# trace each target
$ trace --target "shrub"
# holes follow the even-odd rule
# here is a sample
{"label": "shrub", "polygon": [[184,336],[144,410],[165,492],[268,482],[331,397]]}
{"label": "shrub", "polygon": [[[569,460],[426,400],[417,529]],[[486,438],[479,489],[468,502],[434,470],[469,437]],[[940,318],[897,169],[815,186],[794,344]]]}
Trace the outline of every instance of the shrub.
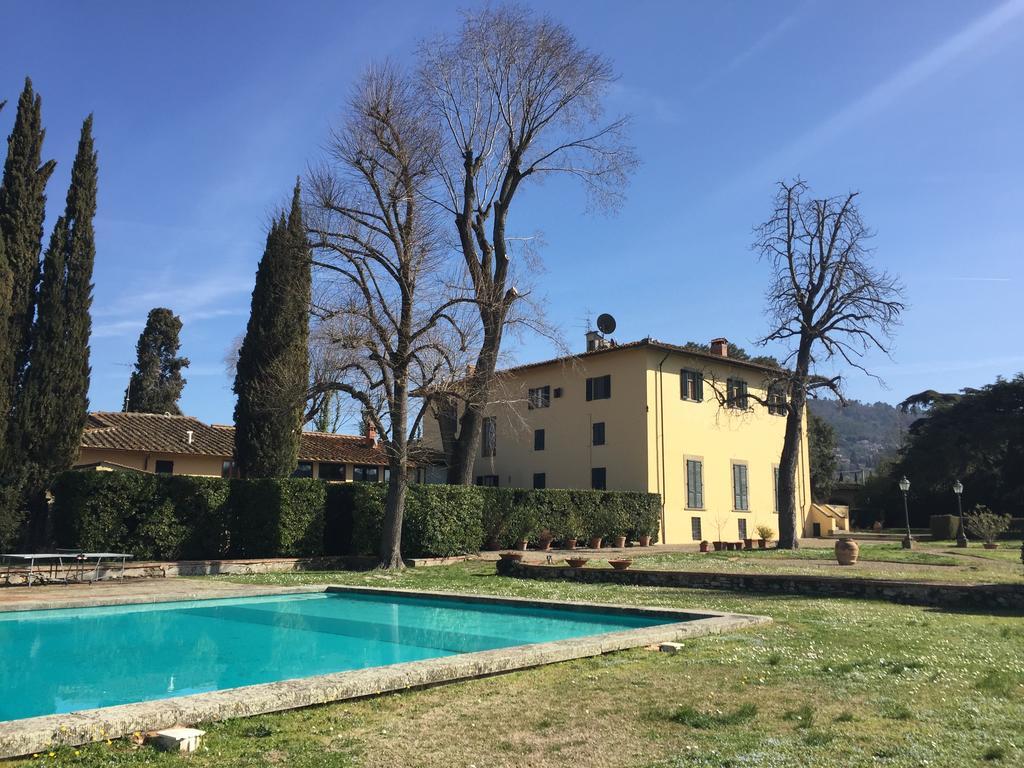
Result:
{"label": "shrub", "polygon": [[759,538],[767,541],[772,539],[775,535],[775,531],[769,526],[765,525],[759,525],[756,529]]}
{"label": "shrub", "polygon": [[933,540],[951,540],[957,537],[959,526],[959,517],[954,515],[932,515],[929,519],[930,532]]}
{"label": "shrub", "polygon": [[262,479],[231,481],[230,508],[231,553],[243,557],[279,556],[284,557],[297,557],[323,554],[323,547],[325,523],[326,484],[318,480],[291,478],[266,478]]}
{"label": "shrub", "polygon": [[965,517],[965,526],[971,534],[989,544],[994,543],[996,539],[1010,528],[1011,520],[1010,515],[1000,515],[993,512],[985,506],[978,504]]}

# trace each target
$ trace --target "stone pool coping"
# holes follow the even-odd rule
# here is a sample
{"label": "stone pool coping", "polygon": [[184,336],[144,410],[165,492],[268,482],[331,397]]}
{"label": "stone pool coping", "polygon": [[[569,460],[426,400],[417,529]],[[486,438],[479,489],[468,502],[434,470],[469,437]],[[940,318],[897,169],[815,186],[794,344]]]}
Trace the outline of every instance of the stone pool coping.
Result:
{"label": "stone pool coping", "polygon": [[[180,725],[255,715],[494,675],[532,667],[660,643],[715,634],[772,623],[771,617],[717,612],[559,601],[427,591],[329,585],[260,591],[263,595],[328,592],[438,598],[451,601],[559,608],[565,610],[588,610],[679,618],[672,623],[565,640],[517,646],[262,684],[145,702],[0,722],[0,758],[14,757]],[[142,604],[168,601],[140,599],[117,604]],[[106,600],[92,605],[112,605]]]}

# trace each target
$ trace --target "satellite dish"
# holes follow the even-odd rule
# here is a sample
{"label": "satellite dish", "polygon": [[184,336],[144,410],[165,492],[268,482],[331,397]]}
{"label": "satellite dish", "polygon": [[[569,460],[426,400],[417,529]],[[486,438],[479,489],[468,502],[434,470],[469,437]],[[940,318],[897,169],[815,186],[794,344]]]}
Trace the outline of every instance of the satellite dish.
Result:
{"label": "satellite dish", "polygon": [[602,333],[607,334],[613,333],[616,328],[616,322],[612,315],[603,312],[597,319],[597,324],[598,328]]}

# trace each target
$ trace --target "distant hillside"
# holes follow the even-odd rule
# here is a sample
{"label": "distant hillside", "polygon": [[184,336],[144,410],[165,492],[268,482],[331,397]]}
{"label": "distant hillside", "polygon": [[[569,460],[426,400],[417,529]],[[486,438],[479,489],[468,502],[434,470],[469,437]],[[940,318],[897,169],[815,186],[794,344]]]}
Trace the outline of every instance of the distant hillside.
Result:
{"label": "distant hillside", "polygon": [[907,427],[917,417],[903,413],[893,406],[882,402],[868,404],[852,400],[844,407],[835,400],[809,400],[809,410],[827,422],[836,430],[842,468],[875,468],[880,458],[893,455],[901,445]]}

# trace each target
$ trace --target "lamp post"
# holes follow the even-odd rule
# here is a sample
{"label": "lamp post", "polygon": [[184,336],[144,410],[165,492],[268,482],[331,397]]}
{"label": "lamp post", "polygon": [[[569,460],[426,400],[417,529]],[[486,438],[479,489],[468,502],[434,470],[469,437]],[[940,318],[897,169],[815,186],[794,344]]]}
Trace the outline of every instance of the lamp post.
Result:
{"label": "lamp post", "polygon": [[963,485],[958,479],[954,482],[953,491],[956,496],[957,500],[959,523],[957,538],[957,548],[966,548],[968,545],[968,540],[966,536],[963,517],[961,496],[963,491]]}
{"label": "lamp post", "polygon": [[911,535],[907,497],[910,486],[910,482],[904,475],[899,482],[898,485],[903,495],[906,529],[906,535],[902,542],[902,548],[907,549],[912,549],[914,541]]}

